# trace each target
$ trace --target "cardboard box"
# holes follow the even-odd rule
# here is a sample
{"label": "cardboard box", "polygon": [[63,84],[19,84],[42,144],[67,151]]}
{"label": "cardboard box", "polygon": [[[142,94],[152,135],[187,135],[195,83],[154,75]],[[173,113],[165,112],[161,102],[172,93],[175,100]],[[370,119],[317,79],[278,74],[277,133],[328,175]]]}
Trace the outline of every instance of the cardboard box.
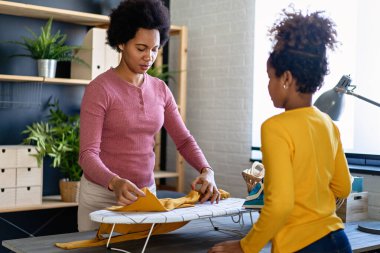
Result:
{"label": "cardboard box", "polygon": [[337,215],[344,221],[342,222],[347,222],[363,220],[368,219],[368,192],[359,192],[357,193],[351,193],[348,198],[344,201],[343,205],[336,211]]}

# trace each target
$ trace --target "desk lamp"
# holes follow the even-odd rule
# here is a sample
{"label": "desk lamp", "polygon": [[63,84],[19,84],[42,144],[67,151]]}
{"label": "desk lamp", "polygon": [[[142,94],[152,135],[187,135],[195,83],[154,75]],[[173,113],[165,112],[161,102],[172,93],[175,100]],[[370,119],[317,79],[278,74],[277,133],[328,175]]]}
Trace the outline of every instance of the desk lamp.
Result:
{"label": "desk lamp", "polygon": [[[339,119],[344,107],[344,94],[352,95],[356,97],[379,107],[380,107],[380,103],[374,101],[354,93],[355,85],[351,85],[351,79],[349,75],[343,75],[337,85],[332,89],[327,91],[318,97],[318,98],[314,104],[317,108],[326,113],[334,120],[339,120]],[[364,232],[376,234],[380,234],[380,221],[369,221],[367,222],[363,221],[358,224],[358,230]]]}

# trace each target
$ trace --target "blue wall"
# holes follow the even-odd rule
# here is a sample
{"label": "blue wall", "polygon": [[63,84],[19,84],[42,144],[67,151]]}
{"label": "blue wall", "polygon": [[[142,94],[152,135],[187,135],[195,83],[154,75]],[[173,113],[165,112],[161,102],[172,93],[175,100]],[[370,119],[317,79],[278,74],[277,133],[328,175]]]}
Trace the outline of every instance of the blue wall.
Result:
{"label": "blue wall", "polygon": [[[7,145],[20,144],[24,137],[21,132],[25,127],[33,122],[45,120],[48,112],[47,105],[50,100],[59,99],[61,109],[69,114],[79,113],[80,105],[84,90],[84,86],[56,85],[47,84],[29,83],[0,82],[0,145]],[[71,208],[43,210],[26,212],[6,213],[0,213],[0,241],[10,239],[28,237],[26,233],[8,223],[10,222],[36,236],[51,234],[74,232],[77,226],[76,207]],[[37,65],[33,59],[22,57],[9,57],[10,55],[24,52],[18,45],[6,43],[0,43],[0,74],[37,76]],[[41,26],[45,24],[47,20],[20,17],[7,15],[0,15],[0,41],[19,40],[21,36],[30,36],[24,27],[28,27],[38,33]],[[99,13],[99,6],[88,0],[28,0],[18,2],[88,12]],[[68,35],[67,44],[80,45],[89,27],[53,21],[53,31],[60,30]],[[43,195],[59,195],[58,181],[61,176],[58,170],[48,167],[50,161],[45,161],[43,179]],[[57,77],[70,77],[70,64],[63,64],[58,66]],[[0,253],[10,251],[0,246]]]}

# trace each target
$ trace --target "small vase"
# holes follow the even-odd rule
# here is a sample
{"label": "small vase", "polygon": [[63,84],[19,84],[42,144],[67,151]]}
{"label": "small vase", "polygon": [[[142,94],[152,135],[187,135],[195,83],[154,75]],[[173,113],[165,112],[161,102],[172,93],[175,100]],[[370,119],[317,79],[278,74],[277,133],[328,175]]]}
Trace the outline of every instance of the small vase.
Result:
{"label": "small vase", "polygon": [[61,179],[59,182],[59,186],[60,190],[61,198],[63,202],[78,202],[79,198],[79,195],[80,181],[70,181],[67,179]]}
{"label": "small vase", "polygon": [[37,60],[38,66],[38,76],[40,76],[48,78],[54,78],[56,73],[57,60],[53,59],[39,59]]}

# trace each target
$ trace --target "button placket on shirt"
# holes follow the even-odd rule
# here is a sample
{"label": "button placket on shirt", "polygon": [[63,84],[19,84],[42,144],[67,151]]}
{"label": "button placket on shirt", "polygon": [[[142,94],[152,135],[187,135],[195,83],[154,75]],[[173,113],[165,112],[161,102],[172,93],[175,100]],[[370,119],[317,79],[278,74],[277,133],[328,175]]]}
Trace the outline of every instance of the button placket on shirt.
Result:
{"label": "button placket on shirt", "polygon": [[139,97],[139,105],[140,103],[139,107],[140,111],[144,113],[145,115],[144,97],[143,99],[142,89],[138,89]]}

